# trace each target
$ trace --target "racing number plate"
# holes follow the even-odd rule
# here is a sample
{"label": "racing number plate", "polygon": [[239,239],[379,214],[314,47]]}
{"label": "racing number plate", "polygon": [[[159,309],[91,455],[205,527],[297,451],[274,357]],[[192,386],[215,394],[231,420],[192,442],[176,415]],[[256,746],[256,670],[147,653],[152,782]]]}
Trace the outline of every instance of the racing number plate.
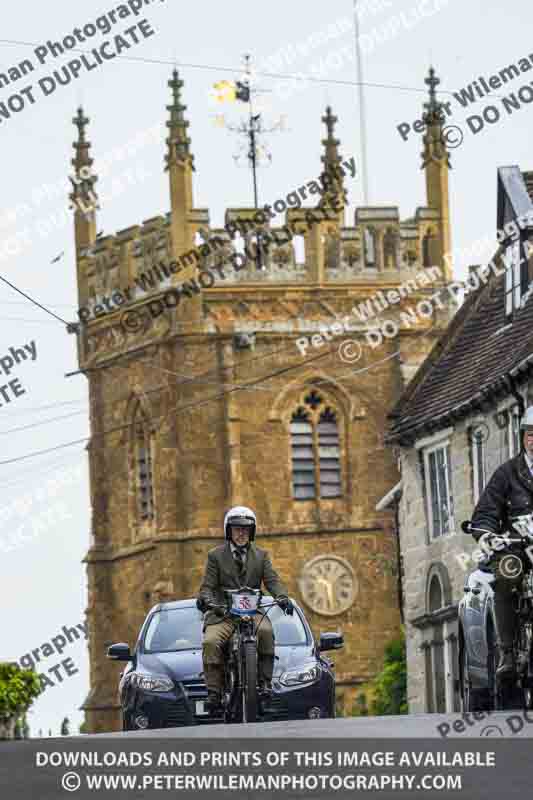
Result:
{"label": "racing number plate", "polygon": [[253,613],[257,610],[258,600],[258,596],[245,594],[233,594],[232,611],[238,614],[248,614]]}

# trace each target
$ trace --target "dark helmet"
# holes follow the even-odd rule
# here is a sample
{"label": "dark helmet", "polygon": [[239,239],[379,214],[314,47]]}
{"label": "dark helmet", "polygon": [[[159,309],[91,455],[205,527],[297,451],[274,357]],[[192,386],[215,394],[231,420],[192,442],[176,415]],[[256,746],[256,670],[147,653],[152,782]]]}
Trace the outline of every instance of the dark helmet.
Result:
{"label": "dark helmet", "polygon": [[224,520],[224,534],[226,542],[231,540],[231,527],[234,526],[250,528],[250,536],[249,541],[254,541],[256,530],[256,517],[254,512],[249,508],[241,506],[235,506],[226,513]]}

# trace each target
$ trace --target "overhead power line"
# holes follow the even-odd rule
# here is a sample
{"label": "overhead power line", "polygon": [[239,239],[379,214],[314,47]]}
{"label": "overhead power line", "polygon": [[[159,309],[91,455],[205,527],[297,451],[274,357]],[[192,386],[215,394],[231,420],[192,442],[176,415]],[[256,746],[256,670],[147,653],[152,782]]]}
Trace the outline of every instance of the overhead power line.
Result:
{"label": "overhead power line", "polygon": [[[90,436],[79,439],[39,451],[35,451],[25,455],[2,461],[0,461],[0,466],[14,463],[61,449],[89,441],[131,426],[131,422],[127,422],[113,427],[104,431],[99,432],[95,432]],[[192,407],[196,407],[220,398],[235,391],[242,390],[244,388],[239,386],[222,392],[214,396],[205,399],[180,406],[180,405],[168,410],[163,414],[153,420],[155,422],[164,419],[169,413],[185,410]],[[251,381],[246,387],[258,383],[267,378],[282,374],[290,370],[308,363],[324,358],[331,353],[331,348],[326,352],[305,360],[304,362],[292,366],[286,367],[271,375],[263,376],[255,381]]]}
{"label": "overhead power line", "polygon": [[75,416],[78,416],[87,412],[87,409],[83,409],[79,411],[72,412],[68,414],[60,416],[18,427],[6,430],[0,430],[0,436],[12,433],[26,430],[45,425],[61,420]]}
{"label": "overhead power line", "polygon": [[[348,80],[319,78],[311,75],[278,73],[254,70],[254,75],[270,78],[278,78],[284,80],[296,80],[314,83],[347,86],[351,87],[360,86],[408,91],[426,94],[427,90],[425,88],[406,86],[395,84],[387,84]],[[157,59],[152,58],[118,55],[117,58],[127,61],[160,65],[166,65],[173,67],[206,70],[219,73],[226,72],[234,75],[242,72],[242,67],[228,67],[198,63],[180,62],[175,60]],[[35,47],[40,46],[40,42],[29,42],[20,40],[0,39],[0,45]],[[89,55],[91,51],[72,47],[69,52],[76,52]],[[440,89],[438,94],[453,94],[453,90],[448,91]]]}
{"label": "overhead power line", "polygon": [[32,303],[68,327],[71,324],[66,321],[47,308],[10,282],[7,279],[0,275],[0,280],[7,284],[9,286]]}
{"label": "overhead power line", "polygon": [[[297,364],[285,367],[269,375],[263,376],[243,386],[237,386],[231,389],[223,391],[215,395],[183,405],[178,405],[168,410],[163,414],[153,419],[152,422],[157,422],[165,419],[170,413],[184,411],[192,408],[196,408],[211,402],[218,400],[231,393],[252,387],[256,384],[259,384],[267,378],[277,377],[294,369],[322,359],[331,354],[335,347],[330,347],[327,351]],[[130,421],[99,432],[95,432],[90,436],[68,442],[46,449],[30,453],[0,462],[0,466],[11,464],[76,445],[85,443],[112,433],[132,427]],[[401,355],[400,350],[371,365],[357,370],[352,370],[334,378],[356,375],[366,372],[392,358]],[[312,385],[320,385],[329,381],[317,381]]]}

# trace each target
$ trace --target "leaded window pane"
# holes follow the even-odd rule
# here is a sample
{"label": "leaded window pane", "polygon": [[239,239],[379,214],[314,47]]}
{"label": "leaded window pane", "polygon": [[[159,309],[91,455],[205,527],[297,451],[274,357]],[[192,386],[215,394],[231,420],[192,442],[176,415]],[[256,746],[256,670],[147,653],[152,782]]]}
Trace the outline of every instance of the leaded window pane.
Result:
{"label": "leaded window pane", "polygon": [[292,417],[290,428],[291,440],[293,495],[295,499],[310,499],[317,496],[317,479],[319,497],[339,497],[342,493],[340,470],[340,457],[339,434],[334,412],[329,408],[324,409],[316,422],[316,415],[323,404],[323,398],[313,389],[304,399],[305,406],[301,406]]}
{"label": "leaded window pane", "polygon": [[432,520],[433,536],[436,537],[441,535],[440,515],[439,512],[440,506],[437,473],[436,452],[429,453],[429,467],[430,489],[430,496]]}
{"label": "leaded window pane", "polygon": [[137,470],[138,492],[138,506],[141,519],[145,520],[153,517],[153,482],[152,467],[150,445],[150,434],[144,422],[136,426],[136,450]]}
{"label": "leaded window pane", "polygon": [[307,420],[305,412],[301,409],[293,415],[290,427],[291,434],[292,468],[293,495],[295,499],[309,499],[315,497],[315,474],[313,440],[313,431],[311,423]]}

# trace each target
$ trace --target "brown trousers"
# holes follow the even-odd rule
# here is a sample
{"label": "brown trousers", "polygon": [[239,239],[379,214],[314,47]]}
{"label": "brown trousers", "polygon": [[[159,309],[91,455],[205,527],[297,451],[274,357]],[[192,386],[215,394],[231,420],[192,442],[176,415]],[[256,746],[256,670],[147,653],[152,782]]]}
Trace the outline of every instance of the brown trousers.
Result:
{"label": "brown trousers", "polygon": [[[203,644],[203,663],[208,691],[222,692],[223,687],[224,673],[223,669],[224,645],[230,638],[234,630],[235,626],[231,619],[225,619],[220,622],[209,625],[204,629]],[[274,658],[274,636],[271,622],[268,616],[258,615],[254,616],[254,624],[257,631],[258,643],[258,664],[259,680],[269,685],[272,679]]]}

